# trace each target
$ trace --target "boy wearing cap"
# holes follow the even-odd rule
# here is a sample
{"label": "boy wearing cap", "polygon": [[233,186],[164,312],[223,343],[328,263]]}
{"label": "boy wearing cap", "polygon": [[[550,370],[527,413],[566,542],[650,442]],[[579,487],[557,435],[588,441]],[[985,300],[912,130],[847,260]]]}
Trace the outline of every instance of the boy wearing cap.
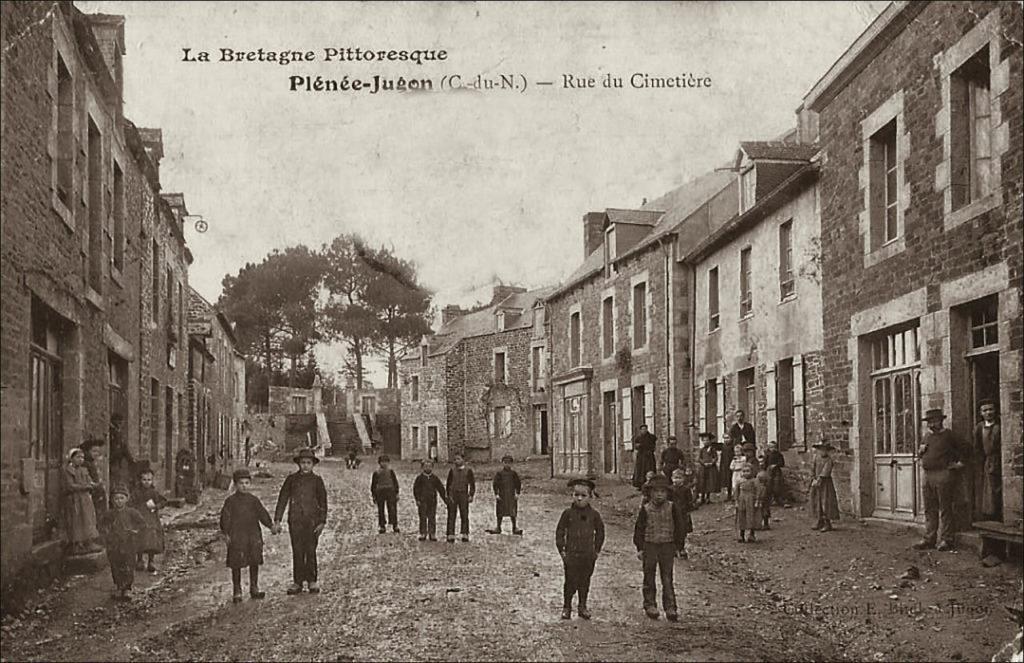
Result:
{"label": "boy wearing cap", "polygon": [[924,539],[913,546],[917,550],[935,547],[938,537],[939,543],[937,549],[941,551],[951,550],[954,546],[953,533],[953,511],[956,487],[956,477],[952,472],[963,467],[959,442],[951,430],[943,428],[945,416],[941,409],[936,408],[927,410],[923,419],[928,424],[929,432],[924,435],[918,453],[923,474],[923,494],[926,519],[926,531]]}
{"label": "boy wearing cap", "polygon": [[429,540],[436,541],[436,514],[438,497],[447,504],[447,499],[445,489],[440,480],[433,472],[433,461],[425,458],[421,463],[421,472],[414,481],[413,488],[413,494],[417,505],[419,520],[419,541]]}
{"label": "boy wearing cap", "polygon": [[274,533],[280,532],[284,510],[288,509],[288,524],[293,556],[293,584],[286,590],[289,595],[301,593],[304,582],[308,584],[308,590],[312,595],[319,592],[316,550],[319,536],[325,527],[327,516],[327,494],[323,479],[312,470],[319,460],[310,448],[303,448],[293,459],[299,469],[287,477],[281,489],[275,510]]}
{"label": "boy wearing cap", "polygon": [[556,546],[564,564],[563,604],[562,619],[571,619],[573,596],[579,594],[578,613],[581,618],[589,620],[591,616],[587,604],[591,579],[597,558],[603,546],[605,535],[604,523],[599,513],[589,505],[595,486],[594,482],[588,479],[573,479],[567,483],[572,492],[572,504],[563,511],[556,527]]}
{"label": "boy wearing cap", "polygon": [[260,500],[250,493],[251,476],[247,468],[240,468],[233,473],[234,493],[226,498],[220,514],[220,531],[227,540],[227,554],[226,565],[232,570],[233,602],[242,601],[241,580],[241,568],[249,567],[250,595],[252,599],[263,599],[266,593],[259,590],[259,567],[263,562],[263,543],[261,525],[277,533],[269,514]]}
{"label": "boy wearing cap", "polygon": [[778,447],[778,443],[771,440],[768,444],[768,450],[762,462],[762,468],[767,474],[767,489],[766,506],[773,502],[779,505],[783,504],[784,483],[783,472],[782,468],[785,467],[785,460],[784,456]]}
{"label": "boy wearing cap", "polygon": [[454,465],[449,471],[445,486],[448,497],[448,506],[446,536],[448,543],[454,543],[456,515],[459,515],[461,538],[463,542],[469,542],[469,506],[475,495],[475,479],[472,469],[466,466],[464,456],[460,453],[456,453],[453,458]]}
{"label": "boy wearing cap", "polygon": [[112,577],[116,590],[115,596],[119,600],[128,600],[134,579],[134,570],[138,535],[145,525],[142,515],[136,510],[128,506],[129,492],[122,484],[113,488],[111,492],[111,508],[102,515],[101,528],[105,536],[106,550]]}
{"label": "boy wearing cap", "polygon": [[720,487],[720,480],[718,468],[719,459],[715,446],[715,434],[708,432],[699,433],[702,445],[698,455],[698,465],[700,472],[698,479],[698,495],[697,505],[710,503],[710,495],[719,491]]}
{"label": "boy wearing cap", "polygon": [[655,573],[660,570],[662,589],[662,605],[669,621],[678,621],[678,615],[673,578],[674,562],[677,552],[685,549],[686,525],[680,506],[669,500],[672,484],[665,476],[657,475],[645,487],[649,501],[641,506],[635,524],[633,541],[640,559],[643,563],[643,610],[650,619],[658,619]]}
{"label": "boy wearing cap", "polygon": [[[390,523],[395,533],[400,532],[397,520],[397,505],[399,497],[399,486],[396,474],[389,466],[390,458],[386,453],[378,458],[379,468],[372,473],[370,490],[372,498],[377,507],[379,533],[383,535],[386,531],[386,524]],[[385,507],[387,512],[387,519],[385,519]]]}
{"label": "boy wearing cap", "polygon": [[496,499],[495,508],[497,523],[495,528],[486,530],[489,534],[500,534],[504,517],[508,516],[511,520],[513,535],[522,535],[523,531],[517,527],[518,497],[521,493],[521,480],[519,474],[511,468],[514,461],[512,455],[506,455],[502,458],[503,468],[496,473],[492,483],[492,487]]}

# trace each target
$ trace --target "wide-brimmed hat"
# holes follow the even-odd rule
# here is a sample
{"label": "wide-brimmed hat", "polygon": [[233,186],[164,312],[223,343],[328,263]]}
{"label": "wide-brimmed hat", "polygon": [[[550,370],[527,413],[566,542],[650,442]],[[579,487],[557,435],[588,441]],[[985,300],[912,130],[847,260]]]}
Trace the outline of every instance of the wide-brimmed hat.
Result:
{"label": "wide-brimmed hat", "polygon": [[117,484],[112,487],[110,491],[111,496],[116,494],[120,494],[124,495],[129,498],[130,492],[127,486],[123,484]]}
{"label": "wide-brimmed hat", "polygon": [[672,486],[670,479],[662,474],[658,474],[643,485],[643,490],[648,492],[657,489],[671,490]]}
{"label": "wide-brimmed hat", "polygon": [[832,445],[827,442],[822,441],[812,445],[812,448],[830,450],[835,449]]}
{"label": "wide-brimmed hat", "polygon": [[566,483],[569,488],[573,488],[577,485],[582,485],[588,487],[591,492],[595,491],[596,485],[593,480],[586,478],[575,478],[570,480]]}
{"label": "wide-brimmed hat", "polygon": [[298,452],[293,458],[293,462],[298,463],[302,459],[308,459],[312,460],[316,464],[320,462],[311,448],[301,448]]}
{"label": "wide-brimmed hat", "polygon": [[934,419],[945,419],[946,417],[941,408],[932,408],[927,410],[922,418],[922,420],[926,421]]}
{"label": "wide-brimmed hat", "polygon": [[251,475],[250,471],[246,468],[239,468],[234,471],[232,475],[232,481],[236,483],[242,479],[247,479],[251,480]]}

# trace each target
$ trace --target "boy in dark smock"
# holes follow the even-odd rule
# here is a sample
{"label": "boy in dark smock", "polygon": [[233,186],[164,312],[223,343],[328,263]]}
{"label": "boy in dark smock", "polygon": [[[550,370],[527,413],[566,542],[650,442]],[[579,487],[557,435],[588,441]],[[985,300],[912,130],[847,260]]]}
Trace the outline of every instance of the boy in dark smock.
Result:
{"label": "boy in dark smock", "polygon": [[581,618],[589,620],[591,616],[588,607],[589,588],[596,561],[602,549],[605,537],[604,523],[599,513],[589,505],[595,486],[594,482],[588,479],[573,479],[567,483],[572,491],[572,504],[563,511],[556,527],[556,546],[564,564],[563,604],[562,619],[571,619],[573,596],[578,595],[578,613]]}
{"label": "boy in dark smock", "polygon": [[421,472],[414,481],[413,488],[413,493],[417,506],[419,518],[419,541],[425,540],[436,541],[436,513],[438,497],[447,504],[447,498],[445,489],[437,475],[433,473],[433,461],[424,458],[421,462]]}
{"label": "boy in dark smock", "polygon": [[[390,523],[395,533],[400,531],[397,521],[397,504],[399,497],[399,486],[396,474],[389,466],[390,460],[389,455],[381,455],[378,460],[379,468],[372,473],[370,489],[372,498],[377,508],[379,533],[383,535],[386,531],[386,525]],[[387,512],[387,519],[385,519],[385,508]]]}
{"label": "boy in dark smock", "polygon": [[138,511],[128,506],[129,492],[125,486],[117,486],[112,489],[111,495],[112,501],[111,508],[101,516],[101,529],[105,537],[107,555],[112,577],[116,590],[116,598],[120,600],[128,600],[134,579],[134,569],[139,532],[146,526]]}
{"label": "boy in dark smock", "polygon": [[[160,520],[159,511],[167,502],[166,498],[155,488],[153,471],[147,468],[142,470],[139,474],[138,481],[139,485],[131,501],[131,506],[141,514],[145,523],[144,529],[140,532],[137,556],[137,569],[155,572],[154,555],[164,553],[164,532]],[[148,564],[144,563],[143,556],[148,556]]]}
{"label": "boy in dark smock", "polygon": [[447,520],[447,540],[450,544],[455,541],[455,527],[456,513],[458,513],[460,521],[461,541],[469,542],[469,505],[473,501],[475,493],[475,479],[472,469],[466,466],[462,454],[454,454],[454,466],[449,471],[446,483],[446,490],[449,498]]}
{"label": "boy in dark smock", "polygon": [[493,534],[500,534],[504,517],[510,517],[512,526],[513,535],[522,535],[523,531],[517,527],[518,497],[521,492],[521,480],[518,474],[512,467],[514,460],[511,455],[507,455],[502,458],[504,467],[495,474],[492,485],[496,500],[495,507],[497,523],[495,529],[488,529],[487,532]]}
{"label": "boy in dark smock", "polygon": [[266,593],[259,590],[259,566],[263,564],[263,542],[261,525],[276,532],[269,514],[260,500],[250,493],[251,475],[247,469],[241,468],[233,473],[234,492],[225,501],[220,514],[220,531],[227,539],[227,555],[226,564],[232,571],[233,601],[237,603],[242,600],[241,582],[241,568],[249,567],[250,595],[252,599],[263,599]]}
{"label": "boy in dark smock", "polygon": [[286,592],[293,595],[302,592],[303,583],[307,583],[309,594],[319,593],[316,550],[319,536],[325,527],[327,516],[327,494],[323,479],[312,470],[319,460],[310,448],[303,448],[293,459],[300,469],[288,476],[282,486],[276,506],[274,522],[275,533],[279,532],[285,509],[288,509],[288,524],[293,556],[293,583]]}

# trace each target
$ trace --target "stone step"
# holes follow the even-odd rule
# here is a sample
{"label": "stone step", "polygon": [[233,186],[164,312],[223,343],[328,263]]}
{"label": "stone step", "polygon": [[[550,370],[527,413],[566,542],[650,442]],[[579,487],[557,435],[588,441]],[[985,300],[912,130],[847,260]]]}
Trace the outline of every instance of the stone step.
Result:
{"label": "stone step", "polygon": [[108,563],[106,552],[102,550],[98,552],[66,556],[64,560],[64,572],[70,574],[92,574],[101,571],[107,567]]}

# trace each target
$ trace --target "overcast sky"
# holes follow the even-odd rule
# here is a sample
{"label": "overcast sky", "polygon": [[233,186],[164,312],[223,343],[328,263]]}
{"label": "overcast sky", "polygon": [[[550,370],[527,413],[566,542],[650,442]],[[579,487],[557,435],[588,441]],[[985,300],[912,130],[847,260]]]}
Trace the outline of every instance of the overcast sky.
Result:
{"label": "overcast sky", "polygon": [[[192,286],[216,302],[223,276],[279,247],[302,243],[316,247],[342,232],[355,232],[417,263],[422,282],[435,291],[438,305],[486,300],[495,281],[538,287],[559,281],[582,259],[582,215],[606,207],[633,207],[731,158],[740,140],[767,139],[790,129],[802,96],[888,3],[872,2],[507,3],[325,3],[77,2],[83,11],[126,15],[125,112],[138,126],[163,128],[165,156],[160,168],[164,191],[183,191],[189,211],[208,220],[207,233],[186,232],[195,260],[189,275]],[[397,94],[290,92],[289,75],[432,78],[455,73],[467,80],[483,73],[524,75],[527,92]],[[445,49],[449,58],[444,63],[323,63],[323,48],[382,49]],[[318,61],[284,66],[275,63],[183,62],[182,49],[208,50],[215,61],[221,48],[314,51]],[[712,78],[710,89],[631,89],[628,77],[637,72],[655,76],[697,75]],[[623,89],[567,90],[561,86],[562,74],[601,77],[607,73],[623,78]],[[535,87],[537,81],[555,81],[554,87]]]}

